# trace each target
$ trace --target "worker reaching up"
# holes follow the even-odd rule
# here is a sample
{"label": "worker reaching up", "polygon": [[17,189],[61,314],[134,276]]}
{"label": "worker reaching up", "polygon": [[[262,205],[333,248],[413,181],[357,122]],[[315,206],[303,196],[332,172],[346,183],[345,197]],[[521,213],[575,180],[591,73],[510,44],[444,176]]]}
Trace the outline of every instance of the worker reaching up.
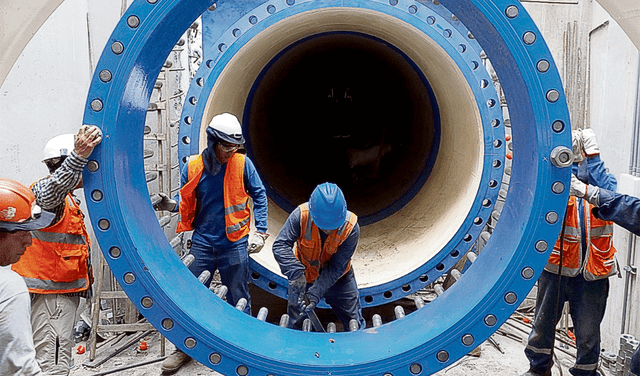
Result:
{"label": "worker reaching up", "polygon": [[[346,201],[342,191],[336,184],[324,183],[317,186],[312,193],[309,201],[297,207],[289,216],[278,235],[273,246],[273,252],[282,272],[289,279],[288,296],[288,314],[290,318],[290,327],[299,329],[308,312],[313,310],[323,297],[343,324],[343,328],[349,328],[350,320],[357,320],[360,329],[364,329],[366,324],[362,316],[358,290],[354,272],[350,262],[358,244],[360,231],[356,215],[348,211]],[[306,303],[304,297],[305,293],[307,298]]]}
{"label": "worker reaching up", "polygon": [[31,322],[36,353],[36,358],[43,372],[48,375],[68,375],[72,364],[72,348],[74,344],[74,328],[76,313],[81,297],[89,299],[91,295],[92,272],[90,258],[90,241],[84,222],[84,215],[73,192],[82,187],[82,172],[93,150],[102,140],[102,132],[95,126],[82,125],[76,135],[66,134],[52,138],[45,146],[43,161],[50,171],[50,175],[35,182],[31,188],[40,207],[55,214],[55,218],[50,227],[32,232],[33,243],[18,262],[12,265],[12,269],[23,277],[31,294]]}
{"label": "worker reaching up", "polygon": [[[261,250],[267,237],[267,200],[266,191],[253,163],[248,157],[238,151],[244,143],[241,126],[235,115],[224,113],[213,117],[206,130],[207,138],[207,148],[199,155],[191,156],[181,172],[181,188],[174,200],[160,193],[162,199],[155,207],[159,210],[179,211],[181,218],[177,228],[178,232],[193,230],[191,252],[195,259],[188,269],[197,277],[206,270],[213,274],[217,268],[220,274],[222,284],[228,287],[227,301],[235,306],[242,297],[248,301],[243,312],[251,314],[251,300],[248,289],[249,275],[248,253],[256,253]],[[184,364],[190,360],[189,356],[177,349],[162,365],[163,374],[173,374]],[[249,239],[251,216],[249,198],[253,199],[253,213],[257,232]]]}
{"label": "worker reaching up", "polygon": [[557,241],[546,266],[539,279],[534,322],[525,351],[531,368],[521,376],[550,376],[553,363],[555,328],[561,316],[564,302],[568,302],[575,329],[577,349],[576,364],[568,370],[573,376],[599,376],[597,370],[600,354],[600,324],[604,316],[609,288],[608,277],[618,274],[617,265],[614,257],[616,250],[612,243],[613,222],[601,219],[593,214],[593,206],[587,196],[592,190],[579,195],[573,194],[578,180],[588,184],[609,190],[615,191],[617,184],[615,177],[607,172],[599,155],[599,150],[594,132],[590,129],[573,131],[574,156],[572,194],[569,198],[563,232]]}

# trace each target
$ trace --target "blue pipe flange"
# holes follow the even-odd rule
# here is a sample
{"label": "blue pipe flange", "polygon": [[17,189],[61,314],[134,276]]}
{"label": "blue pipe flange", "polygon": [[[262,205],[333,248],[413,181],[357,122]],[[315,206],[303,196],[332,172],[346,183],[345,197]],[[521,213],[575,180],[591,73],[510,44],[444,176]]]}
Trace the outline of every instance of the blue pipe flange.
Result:
{"label": "blue pipe flange", "polygon": [[[498,224],[483,251],[461,279],[431,303],[402,319],[362,331],[330,334],[308,333],[280,328],[245,315],[221,300],[196,280],[176,256],[159,225],[149,199],[143,164],[143,128],[152,88],[163,64],[173,45],[198,16],[214,3],[206,0],[137,0],[131,5],[114,31],[100,60],[88,95],[84,123],[99,125],[105,137],[92,155],[84,175],[90,217],[100,246],[113,273],[138,309],[168,339],[198,361],[225,375],[428,375],[448,366],[487,339],[510,315],[524,298],[543,269],[559,231],[568,195],[569,169],[563,168],[570,139],[569,115],[559,76],[550,54],[538,30],[520,3],[514,0],[439,0],[469,29],[488,55],[499,76],[508,102],[512,125],[514,155],[509,193]],[[410,9],[411,17],[426,19],[429,10],[416,2],[390,0],[393,9]],[[357,7],[362,4],[387,8],[386,2],[336,1],[333,5]],[[287,10],[287,6],[313,6],[314,1],[287,0],[275,12]],[[397,11],[397,18],[407,17],[405,11]]]}
{"label": "blue pipe flange", "polygon": [[[393,16],[398,22],[405,22],[430,38],[449,56],[466,81],[475,101],[484,138],[481,178],[472,204],[458,230],[437,254],[407,273],[387,282],[360,289],[361,305],[365,307],[387,303],[412,293],[430,284],[453,266],[473,244],[491,214],[502,180],[505,152],[503,117],[499,99],[480,57],[482,49],[466,27],[445,8],[429,2],[424,5],[417,2],[403,7],[396,2],[366,1],[343,1],[340,5]],[[210,98],[212,91],[230,91],[237,97],[237,85],[220,84],[219,76],[230,70],[243,68],[244,64],[233,61],[242,52],[265,42],[256,38],[273,26],[288,29],[282,22],[308,13],[335,8],[334,1],[304,1],[300,2],[270,1],[255,7],[252,2],[242,3],[221,1],[216,8],[203,14],[205,63],[200,66],[187,95],[180,122],[179,152],[181,168],[189,155],[198,154],[202,145],[200,136],[213,113],[206,119],[204,113],[216,100]],[[331,34],[358,34],[347,26],[336,27],[329,32],[318,32],[317,23],[305,36],[289,44],[272,57],[258,75],[247,95],[246,104],[242,110],[244,114],[244,131],[249,156],[254,160],[265,183],[269,197],[277,206],[289,213],[301,202],[292,202],[288,193],[285,198],[274,187],[282,178],[281,174],[264,175],[278,163],[265,158],[254,158],[252,147],[252,132],[248,125],[254,96],[264,77],[276,62],[292,50],[314,39]],[[373,213],[359,217],[360,226],[365,226],[388,217],[409,203],[424,185],[428,178],[438,152],[439,129],[440,125],[437,100],[427,80],[410,57],[396,49],[393,51],[411,63],[427,90],[428,98],[435,113],[435,146],[424,156],[425,162],[415,178],[400,197]],[[252,257],[250,262],[253,283],[274,294],[286,299],[287,280]],[[227,13],[238,16],[238,21],[228,25],[223,23],[230,18]],[[215,40],[211,40],[210,34],[220,36]],[[297,172],[288,170],[288,176]],[[320,306],[327,307],[323,300]]]}

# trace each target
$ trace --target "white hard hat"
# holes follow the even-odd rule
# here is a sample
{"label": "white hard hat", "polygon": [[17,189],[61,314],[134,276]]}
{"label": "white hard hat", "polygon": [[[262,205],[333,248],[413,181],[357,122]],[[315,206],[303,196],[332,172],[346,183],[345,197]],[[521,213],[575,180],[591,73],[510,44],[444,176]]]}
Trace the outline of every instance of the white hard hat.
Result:
{"label": "white hard hat", "polygon": [[234,144],[244,144],[244,139],[242,133],[242,127],[236,116],[229,113],[223,113],[213,117],[207,129],[207,134],[216,138],[217,139]]}
{"label": "white hard hat", "polygon": [[64,134],[55,137],[49,140],[44,148],[43,157],[43,162],[53,158],[57,158],[70,155],[74,148],[75,138],[75,134]]}

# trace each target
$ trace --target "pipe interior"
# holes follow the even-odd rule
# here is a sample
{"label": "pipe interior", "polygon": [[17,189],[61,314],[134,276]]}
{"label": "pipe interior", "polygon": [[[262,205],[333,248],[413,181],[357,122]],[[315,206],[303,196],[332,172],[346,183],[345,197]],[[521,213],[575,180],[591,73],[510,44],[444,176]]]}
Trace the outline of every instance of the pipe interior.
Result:
{"label": "pipe interior", "polygon": [[440,121],[431,105],[429,84],[401,53],[381,41],[360,34],[334,33],[310,37],[295,44],[274,58],[261,74],[254,87],[244,118],[248,131],[248,150],[268,187],[270,197],[284,210],[289,211],[307,199],[316,185],[328,181],[338,184],[345,194],[350,210],[358,214],[361,226],[385,217],[402,206],[418,191],[430,170],[429,157],[436,155]]}
{"label": "pipe interior", "polygon": [[[458,230],[475,200],[482,172],[484,148],[481,120],[475,99],[462,73],[448,54],[432,39],[411,25],[385,14],[363,9],[327,8],[291,16],[268,27],[245,43],[222,70],[209,96],[201,125],[200,148],[207,146],[204,131],[212,116],[222,112],[231,112],[239,116],[245,128],[248,151],[269,191],[269,240],[262,252],[251,257],[278,275],[280,270],[269,248],[291,209],[307,200],[316,184],[326,181],[336,182],[344,190],[349,209],[359,216],[362,231],[359,245],[352,262],[360,288],[386,283],[407,274],[426,262],[448,243]],[[350,166],[349,153],[373,163]]]}

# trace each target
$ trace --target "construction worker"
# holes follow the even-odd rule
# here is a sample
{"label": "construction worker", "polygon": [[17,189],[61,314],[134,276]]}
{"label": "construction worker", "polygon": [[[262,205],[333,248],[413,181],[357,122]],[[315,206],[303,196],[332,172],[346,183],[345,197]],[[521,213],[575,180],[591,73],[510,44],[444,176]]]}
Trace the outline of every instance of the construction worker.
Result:
{"label": "construction worker", "polygon": [[[244,143],[241,126],[235,115],[224,113],[213,117],[206,130],[207,138],[207,148],[199,155],[190,157],[189,162],[185,164],[181,174],[181,189],[174,200],[161,193],[162,200],[156,205],[156,209],[174,211],[178,208],[181,218],[177,228],[178,232],[193,230],[191,252],[195,259],[189,268],[196,277],[206,270],[212,274],[218,269],[222,284],[228,287],[227,301],[235,306],[241,298],[246,299],[245,313],[251,314],[251,300],[248,289],[249,275],[248,253],[260,252],[267,237],[267,199],[266,190],[251,160],[242,153],[237,152]],[[173,374],[191,358],[177,348],[163,363],[162,368],[164,374]],[[251,216],[249,198],[253,199],[253,212],[257,232],[249,239]]]}
{"label": "construction worker", "polygon": [[[586,184],[581,181],[572,175],[571,194],[586,199],[594,206],[592,210],[593,215],[600,219],[613,222],[629,231],[637,236],[640,236],[640,199],[632,196],[617,193],[609,190]],[[631,359],[630,366],[631,375],[640,376],[640,347],[638,347]]]}
{"label": "construction worker", "polygon": [[289,216],[278,235],[273,246],[273,252],[282,272],[289,279],[288,294],[288,314],[290,318],[290,327],[298,329],[302,326],[302,322],[324,297],[345,328],[349,328],[350,320],[356,320],[360,329],[364,329],[366,325],[362,315],[358,290],[354,272],[350,262],[358,243],[360,231],[356,215],[348,211],[346,201],[342,191],[336,184],[324,183],[317,186],[313,191],[308,202],[297,207]]}
{"label": "construction worker", "polygon": [[51,226],[41,230],[33,231],[33,243],[18,262],[11,267],[24,278],[32,297],[31,323],[37,360],[43,372],[49,375],[68,375],[72,364],[72,348],[74,344],[73,328],[75,323],[76,313],[81,297],[90,299],[92,279],[90,257],[90,241],[84,222],[84,216],[72,191],[82,187],[82,171],[96,145],[101,142],[102,136],[100,129],[94,126],[82,125],[75,136],[71,134],[60,135],[50,140],[44,148],[44,162],[50,171],[50,175],[35,182],[31,188],[40,207],[55,214],[55,218]]}
{"label": "construction worker", "polygon": [[[574,376],[590,376],[599,375],[597,369],[600,352],[600,324],[604,315],[609,288],[608,277],[618,273],[614,255],[616,251],[612,243],[613,223],[598,218],[592,213],[593,205],[583,198],[572,195],[569,199],[563,232],[557,241],[547,264],[539,279],[534,322],[525,351],[531,367],[523,376],[545,375],[550,376],[553,363],[555,328],[560,318],[564,303],[568,301],[575,332],[577,348],[576,364],[568,371]],[[590,129],[573,131],[574,149],[574,163],[572,171],[576,179],[595,186],[614,191],[618,185],[616,179],[607,172],[599,155],[599,150],[594,132]]]}
{"label": "construction worker", "polygon": [[27,187],[15,181],[7,179],[0,179],[0,375],[22,375],[27,376],[42,375],[41,370],[35,358],[36,354],[33,342],[30,317],[31,317],[30,299],[24,279],[12,270],[10,265],[18,261],[32,243],[31,231],[39,230],[50,225],[54,218],[54,214],[42,210],[35,202],[35,196]]}

